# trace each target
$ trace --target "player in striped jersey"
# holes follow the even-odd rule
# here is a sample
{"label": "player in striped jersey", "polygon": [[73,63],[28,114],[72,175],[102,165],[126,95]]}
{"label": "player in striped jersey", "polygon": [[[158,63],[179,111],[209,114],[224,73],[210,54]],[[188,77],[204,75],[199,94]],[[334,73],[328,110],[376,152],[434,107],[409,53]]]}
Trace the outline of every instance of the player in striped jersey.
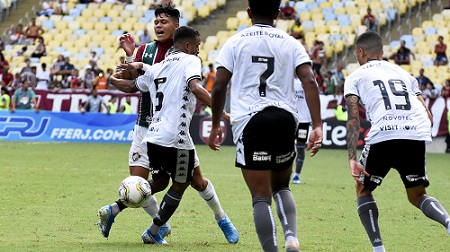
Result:
{"label": "player in striped jersey", "polygon": [[[443,225],[450,234],[450,217],[438,200],[427,195],[425,189],[429,184],[425,167],[426,143],[431,141],[431,133],[432,117],[422,97],[417,80],[399,66],[383,60],[383,45],[381,37],[376,32],[365,32],[356,39],[355,52],[358,61],[361,66],[348,76],[345,82],[344,93],[348,110],[347,137],[349,166],[353,177],[356,181],[357,209],[359,216],[372,244],[373,252],[381,252],[385,251],[378,224],[378,209],[372,193],[381,183],[391,168],[395,168],[399,173],[405,187],[409,202],[418,208],[428,217]],[[360,156],[359,163],[356,161],[357,143],[360,133],[359,111],[358,107],[359,103],[365,107],[368,119],[371,123],[371,128],[365,140],[366,144]],[[423,250],[417,248],[413,250]]]}
{"label": "player in striped jersey", "polygon": [[322,122],[320,116],[320,104],[317,85],[312,72],[310,59],[301,43],[284,32],[273,27],[274,21],[279,15],[280,0],[249,0],[248,14],[252,21],[253,26],[243,30],[230,38],[222,48],[216,61],[217,71],[212,96],[213,123],[209,140],[209,147],[214,150],[219,150],[220,146],[216,141],[217,136],[221,142],[222,132],[220,120],[226,97],[227,86],[231,78],[231,121],[234,139],[237,146],[236,157],[236,166],[240,168],[252,197],[254,221],[260,243],[264,251],[278,251],[275,220],[271,211],[272,196],[276,204],[277,212],[283,228],[286,251],[299,251],[299,244],[297,236],[297,226],[296,205],[289,187],[293,161],[295,157],[295,134],[298,123],[294,89],[294,72],[299,76],[304,86],[306,99],[311,113],[313,129],[308,144],[312,156],[318,152],[322,141]]}

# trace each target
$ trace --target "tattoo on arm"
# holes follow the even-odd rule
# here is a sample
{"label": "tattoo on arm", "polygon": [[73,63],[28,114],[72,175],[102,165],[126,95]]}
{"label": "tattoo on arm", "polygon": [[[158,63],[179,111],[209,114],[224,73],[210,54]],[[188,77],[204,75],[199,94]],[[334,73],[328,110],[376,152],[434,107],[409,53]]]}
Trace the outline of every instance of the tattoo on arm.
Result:
{"label": "tattoo on arm", "polygon": [[347,137],[348,155],[348,159],[356,160],[357,144],[359,136],[360,123],[359,114],[358,104],[359,98],[354,95],[349,95],[346,99],[348,117],[347,128]]}

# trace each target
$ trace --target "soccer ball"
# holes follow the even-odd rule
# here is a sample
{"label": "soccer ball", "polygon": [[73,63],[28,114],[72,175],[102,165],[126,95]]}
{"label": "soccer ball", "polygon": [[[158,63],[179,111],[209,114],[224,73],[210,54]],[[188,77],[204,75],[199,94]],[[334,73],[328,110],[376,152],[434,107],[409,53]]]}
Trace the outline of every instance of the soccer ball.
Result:
{"label": "soccer ball", "polygon": [[149,182],[143,178],[139,176],[129,176],[123,180],[119,188],[119,197],[122,202],[127,206],[133,208],[139,208],[145,206],[149,200],[151,195],[151,188]]}

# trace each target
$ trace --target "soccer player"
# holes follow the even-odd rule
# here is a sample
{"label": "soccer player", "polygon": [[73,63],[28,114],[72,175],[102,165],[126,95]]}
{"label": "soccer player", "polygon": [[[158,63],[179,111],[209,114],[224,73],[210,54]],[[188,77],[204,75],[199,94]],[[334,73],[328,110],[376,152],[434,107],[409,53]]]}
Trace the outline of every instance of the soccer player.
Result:
{"label": "soccer player", "polygon": [[[140,62],[136,62],[125,66],[130,70],[137,68],[146,70],[145,75],[139,78],[135,85],[133,80],[118,79],[114,75],[110,81],[120,90],[128,93],[132,93],[137,91],[150,92],[154,114],[150,126],[143,141],[147,142],[149,160],[152,171],[162,179],[172,179],[172,185],[161,203],[164,207],[160,209],[149,229],[143,235],[143,239],[149,243],[165,244],[166,242],[160,234],[160,229],[169,219],[175,211],[186,188],[190,185],[197,190],[214,212],[217,221],[225,236],[230,243],[238,243],[239,234],[221,207],[218,197],[211,182],[202,176],[197,155],[189,132],[189,128],[196,102],[195,97],[205,104],[210,105],[210,94],[202,87],[201,76],[201,62],[197,55],[200,42],[200,35],[197,31],[189,27],[179,27],[174,34],[174,49],[165,60],[151,68],[147,65]],[[158,189],[162,190],[166,187]]]}
{"label": "soccer player", "polygon": [[274,21],[279,15],[280,0],[249,0],[248,14],[252,21],[253,26],[243,30],[230,38],[223,46],[216,61],[217,70],[212,95],[213,123],[209,140],[209,147],[214,150],[219,150],[222,139],[222,131],[220,120],[226,97],[227,86],[231,78],[233,84],[231,88],[231,118],[234,140],[237,146],[236,157],[236,166],[240,168],[252,198],[254,222],[260,243],[264,251],[278,251],[278,244],[276,240],[276,227],[271,208],[272,196],[277,208],[277,213],[283,229],[286,251],[299,251],[297,231],[296,205],[289,187],[292,171],[292,164],[295,157],[295,137],[298,120],[294,89],[294,72],[299,76],[303,84],[307,103],[311,113],[313,127],[307,148],[313,156],[318,152],[322,141],[322,122],[320,116],[320,104],[317,85],[312,72],[310,59],[302,44],[284,32],[273,27]]}
{"label": "soccer player", "polygon": [[[450,217],[438,200],[427,195],[425,188],[429,185],[425,165],[426,143],[431,141],[431,133],[432,117],[422,97],[417,80],[399,66],[383,60],[382,39],[377,33],[368,31],[357,37],[355,48],[355,53],[358,61],[361,66],[347,77],[345,81],[344,93],[348,110],[347,134],[348,156],[351,173],[356,182],[357,204],[357,209],[359,216],[372,244],[374,252],[385,251],[378,224],[378,209],[372,193],[381,183],[391,168],[395,168],[399,173],[405,187],[409,202],[418,208],[428,217],[440,223],[450,232]],[[356,161],[357,143],[360,132],[360,126],[358,104],[360,103],[365,107],[368,119],[371,123],[371,128],[365,140],[366,144],[361,154],[359,161]]]}
{"label": "soccer player", "polygon": [[[162,61],[173,46],[173,36],[175,31],[179,26],[179,22],[180,12],[170,5],[159,6],[155,11],[155,23],[154,27],[157,38],[157,41],[147,44],[141,45],[138,49],[134,61],[139,62],[143,62],[150,65]],[[152,119],[150,94],[147,92],[141,92],[141,97],[139,109],[138,119],[133,132],[133,139],[129,154],[130,175],[140,176],[146,179],[149,177],[149,164],[146,144],[141,143],[149,126],[149,120]],[[198,191],[199,194],[211,209],[218,224],[227,239],[230,243],[236,243],[239,236],[234,226],[223,210],[212,183],[206,178],[202,176],[200,168],[195,169],[191,186]],[[99,225],[101,232],[107,238],[115,218],[126,206],[119,200],[111,204],[103,207],[99,210],[98,214],[100,218]],[[126,53],[128,62],[132,61],[135,45],[133,37],[129,34],[125,34],[120,38],[121,46]],[[151,182],[152,188],[152,194],[163,190],[169,182],[168,178],[159,176],[157,173],[153,173]],[[153,195],[147,205],[142,208],[153,218],[156,217],[159,208],[156,199]],[[171,232],[170,227],[167,222],[160,230],[162,238]],[[127,71],[116,73],[115,78],[123,78],[133,72]],[[143,235],[144,244],[152,241],[145,240],[147,236]],[[134,74],[134,79],[138,74]]]}
{"label": "soccer player", "polygon": [[307,139],[309,133],[309,129],[311,124],[311,118],[307,103],[305,99],[305,95],[304,91],[303,86],[299,78],[296,75],[294,78],[294,85],[296,101],[298,118],[299,118],[299,123],[297,128],[296,137],[296,148],[297,152],[295,172],[293,178],[293,184],[301,184],[300,178],[300,174],[302,170],[305,157],[305,151]]}

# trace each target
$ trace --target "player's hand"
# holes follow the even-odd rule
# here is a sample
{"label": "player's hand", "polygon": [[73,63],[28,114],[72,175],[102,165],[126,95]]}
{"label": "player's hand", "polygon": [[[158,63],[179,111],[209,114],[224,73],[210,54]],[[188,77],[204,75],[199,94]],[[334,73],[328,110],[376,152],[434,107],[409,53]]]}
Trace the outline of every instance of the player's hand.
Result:
{"label": "player's hand", "polygon": [[311,133],[309,138],[308,143],[306,150],[308,151],[311,150],[310,156],[312,157],[316,155],[318,152],[321,146],[323,138],[323,134],[322,129],[321,127],[315,127],[317,128],[313,129]]}
{"label": "player's hand", "polygon": [[360,177],[362,173],[363,174],[368,177],[370,176],[359,163],[355,160],[351,159],[352,160],[349,160],[350,169],[353,177],[357,183],[362,184],[363,184],[363,180],[362,182]]}
{"label": "player's hand", "polygon": [[223,132],[222,127],[218,126],[220,127],[213,128],[215,127],[212,128],[210,133],[209,140],[208,144],[211,149],[215,151],[219,151],[220,149],[220,143],[222,142],[222,138]]}
{"label": "player's hand", "polygon": [[132,56],[134,53],[135,47],[135,43],[134,39],[131,34],[127,33],[128,34],[121,35],[121,37],[119,39],[120,45],[123,49],[125,52],[127,56]]}
{"label": "player's hand", "polygon": [[132,70],[140,69],[140,63],[142,62],[135,62],[131,63],[127,63],[118,65],[117,68],[122,69],[120,70],[125,70],[134,71]]}

